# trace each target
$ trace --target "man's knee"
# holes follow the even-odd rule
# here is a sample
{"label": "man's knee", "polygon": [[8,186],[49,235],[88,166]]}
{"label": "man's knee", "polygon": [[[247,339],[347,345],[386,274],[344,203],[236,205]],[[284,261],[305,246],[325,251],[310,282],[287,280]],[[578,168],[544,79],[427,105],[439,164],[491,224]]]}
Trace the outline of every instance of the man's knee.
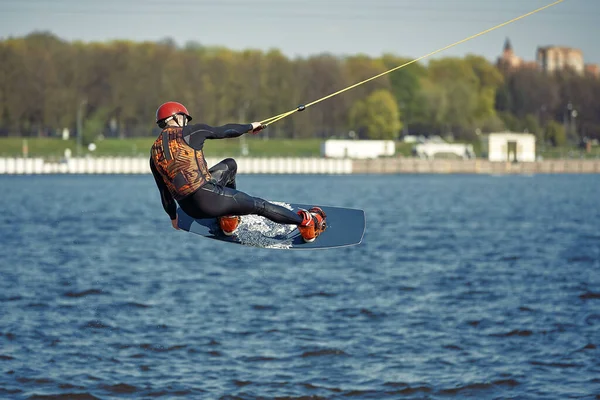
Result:
{"label": "man's knee", "polygon": [[222,163],[226,164],[229,170],[235,172],[237,171],[237,165],[236,161],[232,158],[227,158],[222,161]]}

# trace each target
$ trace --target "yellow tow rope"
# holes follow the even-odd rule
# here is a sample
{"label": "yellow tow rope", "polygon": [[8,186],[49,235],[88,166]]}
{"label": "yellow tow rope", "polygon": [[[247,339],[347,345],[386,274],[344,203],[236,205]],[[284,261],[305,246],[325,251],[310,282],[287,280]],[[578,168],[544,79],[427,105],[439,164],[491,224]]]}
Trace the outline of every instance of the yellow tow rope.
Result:
{"label": "yellow tow rope", "polygon": [[336,92],[326,96],[307,104],[299,106],[295,109],[272,117],[259,122],[265,127],[286,117],[296,112],[302,111],[311,106],[361,85],[370,81],[424,59],[445,50],[468,41],[519,20],[556,5],[564,1],[565,0],[559,0],[542,7],[485,30],[466,38],[446,46],[396,67],[372,77],[340,90]]}

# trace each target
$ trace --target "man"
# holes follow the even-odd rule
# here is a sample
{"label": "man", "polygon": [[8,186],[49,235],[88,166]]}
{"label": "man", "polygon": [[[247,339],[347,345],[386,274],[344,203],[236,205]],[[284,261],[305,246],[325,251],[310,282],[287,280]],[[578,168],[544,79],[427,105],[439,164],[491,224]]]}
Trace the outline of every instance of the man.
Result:
{"label": "man", "polygon": [[279,224],[296,224],[305,242],[312,242],[326,227],[326,214],[318,207],[314,207],[309,210],[301,210],[296,213],[286,208],[249,195],[236,189],[237,163],[231,158],[227,158],[209,169],[202,150],[206,139],[221,139],[238,137],[246,133],[257,133],[265,127],[258,122],[250,124],[228,124],[217,127],[201,124],[187,125],[192,119],[185,107],[180,103],[171,101],[163,104],[156,111],[156,122],[162,131],[151,148],[150,167],[159,190],[163,207],[170,218],[174,228],[178,230],[177,202],[185,213],[196,219],[216,217],[225,235],[232,235],[236,231],[242,215],[257,214]]}

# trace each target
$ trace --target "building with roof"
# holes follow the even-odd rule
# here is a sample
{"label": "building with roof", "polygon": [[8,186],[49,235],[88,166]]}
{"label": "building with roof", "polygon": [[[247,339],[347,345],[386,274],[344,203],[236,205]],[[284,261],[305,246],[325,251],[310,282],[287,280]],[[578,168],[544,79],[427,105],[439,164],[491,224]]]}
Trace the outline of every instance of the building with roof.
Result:
{"label": "building with roof", "polygon": [[535,61],[526,61],[516,55],[508,37],[505,42],[502,54],[498,57],[496,65],[502,70],[507,71],[528,68],[536,69],[544,72],[551,73],[570,69],[580,75],[590,75],[600,78],[600,66],[596,64],[585,64],[583,53],[580,49],[562,46],[541,46],[537,48]]}
{"label": "building with roof", "polygon": [[551,72],[570,69],[580,74],[584,74],[585,66],[582,50],[567,47],[553,46],[547,46],[545,47],[538,47],[536,55],[536,60],[540,69],[545,72]]}
{"label": "building with roof", "polygon": [[536,140],[535,135],[527,133],[503,132],[496,132],[481,136],[482,142],[482,156],[490,161],[497,162],[534,162],[536,159]]}

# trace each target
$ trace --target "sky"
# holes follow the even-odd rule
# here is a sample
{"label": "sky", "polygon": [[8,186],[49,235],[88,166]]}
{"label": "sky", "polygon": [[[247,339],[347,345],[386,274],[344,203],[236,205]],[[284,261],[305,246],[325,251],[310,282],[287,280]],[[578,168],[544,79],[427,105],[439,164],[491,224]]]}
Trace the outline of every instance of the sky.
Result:
{"label": "sky", "polygon": [[[206,46],[220,46],[235,50],[255,49],[266,51],[277,48],[290,58],[328,53],[341,56],[359,54],[377,57],[385,53],[411,58],[417,58],[546,5],[555,0],[252,0],[35,0],[0,0],[0,40],[12,37],[21,37],[35,31],[47,31],[67,41],[102,42],[117,39],[136,41],[157,41],[169,38],[181,46],[191,41]],[[537,47],[553,45],[582,49],[585,63],[600,64],[600,0],[565,0],[557,5],[424,59],[475,54],[494,62],[501,53],[506,37],[510,40],[516,55],[527,61],[534,61]]]}

